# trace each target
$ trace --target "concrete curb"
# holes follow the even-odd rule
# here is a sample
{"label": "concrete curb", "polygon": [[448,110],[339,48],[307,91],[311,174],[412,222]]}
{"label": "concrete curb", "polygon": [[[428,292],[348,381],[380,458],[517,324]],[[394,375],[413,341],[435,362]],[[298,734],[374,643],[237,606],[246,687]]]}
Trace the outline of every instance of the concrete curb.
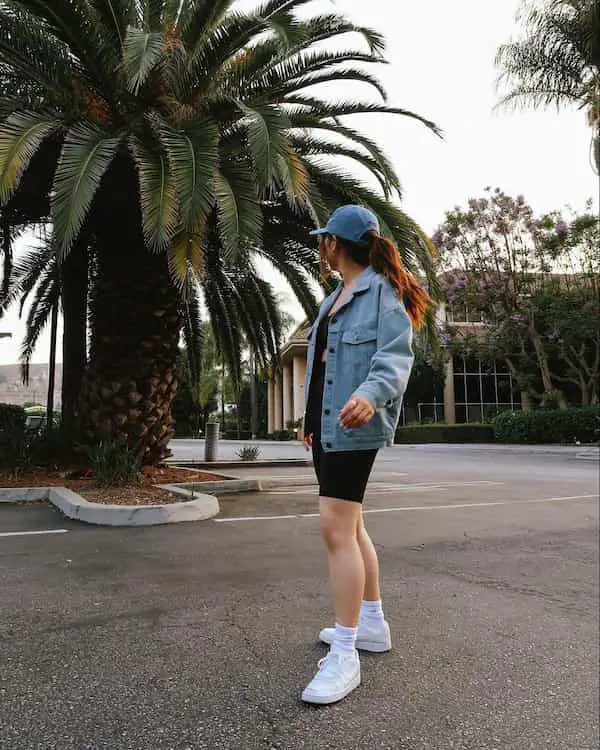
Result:
{"label": "concrete curb", "polygon": [[215,473],[222,474],[220,469],[259,468],[301,467],[312,466],[312,460],[306,459],[283,459],[256,461],[230,461],[206,462],[190,460],[179,460],[169,459],[165,463],[173,467],[178,467],[191,470],[211,470]]}
{"label": "concrete curb", "polygon": [[[49,488],[20,488],[0,489],[0,502],[6,502],[46,500],[53,504],[68,518],[90,524],[108,526],[146,526],[205,520],[212,518],[219,513],[219,505],[216,497],[191,491],[182,487],[177,488],[177,493],[193,499],[177,503],[140,506],[114,505],[90,503],[73,491],[62,487]],[[176,491],[175,486],[165,485],[164,488]]]}
{"label": "concrete curb", "polygon": [[278,477],[258,477],[243,479],[233,479],[221,482],[214,482],[190,483],[166,485],[158,485],[173,492],[182,491],[188,491],[193,494],[200,490],[221,495],[236,494],[248,492],[260,492],[275,488],[286,487],[311,487],[316,486],[316,480],[311,482],[299,482],[296,477],[289,477],[282,476]]}

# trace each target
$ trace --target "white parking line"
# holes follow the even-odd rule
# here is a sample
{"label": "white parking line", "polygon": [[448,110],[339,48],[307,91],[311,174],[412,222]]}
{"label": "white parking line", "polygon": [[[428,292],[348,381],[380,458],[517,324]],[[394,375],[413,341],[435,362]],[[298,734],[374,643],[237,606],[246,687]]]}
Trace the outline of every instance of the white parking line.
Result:
{"label": "white parking line", "polygon": [[[590,499],[598,499],[600,495],[596,494],[586,495],[557,497],[522,500],[493,501],[489,502],[453,504],[429,506],[404,506],[391,508],[373,509],[364,510],[363,514],[377,514],[394,512],[448,510],[472,508],[479,508],[499,506],[520,505]],[[317,518],[319,513],[295,514],[273,516],[264,516],[221,518],[212,519],[217,523],[228,523],[250,521],[266,521],[292,519]]]}
{"label": "white parking line", "polygon": [[37,535],[56,534],[67,533],[68,529],[54,529],[52,530],[26,531],[6,532],[0,532],[0,537],[11,537],[26,536]]}
{"label": "white parking line", "polygon": [[[417,492],[442,491],[451,488],[462,487],[485,486],[503,486],[504,482],[499,482],[484,480],[477,481],[457,482],[421,483],[404,484],[376,483],[368,490],[368,496],[380,494],[387,494],[399,492]],[[271,495],[291,495],[306,494],[307,490],[306,487],[283,490],[271,490],[264,493]]]}

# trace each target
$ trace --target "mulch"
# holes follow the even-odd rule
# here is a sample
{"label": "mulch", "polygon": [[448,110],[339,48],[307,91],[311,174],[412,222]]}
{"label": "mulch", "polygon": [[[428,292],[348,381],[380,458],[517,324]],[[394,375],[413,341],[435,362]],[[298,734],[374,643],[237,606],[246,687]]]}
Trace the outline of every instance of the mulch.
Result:
{"label": "mulch", "polygon": [[154,468],[146,467],[140,482],[117,487],[100,487],[96,482],[92,471],[84,469],[48,470],[40,467],[29,470],[14,478],[0,471],[0,487],[5,488],[61,486],[73,490],[90,502],[106,504],[136,505],[166,504],[184,501],[184,496],[167,491],[156,486],[160,484],[189,483],[198,483],[222,480],[221,476],[211,473],[164,466]]}

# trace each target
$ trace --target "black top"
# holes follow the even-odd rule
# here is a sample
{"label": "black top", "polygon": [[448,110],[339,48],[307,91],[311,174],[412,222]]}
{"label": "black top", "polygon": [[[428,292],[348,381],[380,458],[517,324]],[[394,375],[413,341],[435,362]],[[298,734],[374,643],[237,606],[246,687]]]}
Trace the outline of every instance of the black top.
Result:
{"label": "black top", "polygon": [[319,325],[316,334],[316,341],[313,365],[309,387],[309,392],[306,413],[304,423],[304,433],[308,435],[312,434],[318,439],[321,433],[321,423],[323,403],[323,394],[325,379],[326,364],[323,360],[323,354],[327,347],[329,316],[325,315]]}

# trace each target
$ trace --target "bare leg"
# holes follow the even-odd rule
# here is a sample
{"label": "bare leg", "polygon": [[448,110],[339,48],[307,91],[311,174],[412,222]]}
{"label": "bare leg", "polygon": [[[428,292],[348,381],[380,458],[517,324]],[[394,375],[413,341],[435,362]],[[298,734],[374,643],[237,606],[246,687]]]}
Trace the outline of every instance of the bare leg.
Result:
{"label": "bare leg", "polygon": [[379,576],[379,566],[377,553],[370,537],[365,528],[363,515],[361,511],[359,518],[357,533],[358,542],[365,569],[365,585],[363,599],[369,601],[377,601],[381,599]]}
{"label": "bare leg", "polygon": [[327,546],[331,589],[333,594],[336,622],[344,627],[355,628],[358,624],[362,598],[365,588],[365,567],[358,539],[358,531],[362,505],[354,502],[329,498],[320,498],[320,513],[322,534]]}

